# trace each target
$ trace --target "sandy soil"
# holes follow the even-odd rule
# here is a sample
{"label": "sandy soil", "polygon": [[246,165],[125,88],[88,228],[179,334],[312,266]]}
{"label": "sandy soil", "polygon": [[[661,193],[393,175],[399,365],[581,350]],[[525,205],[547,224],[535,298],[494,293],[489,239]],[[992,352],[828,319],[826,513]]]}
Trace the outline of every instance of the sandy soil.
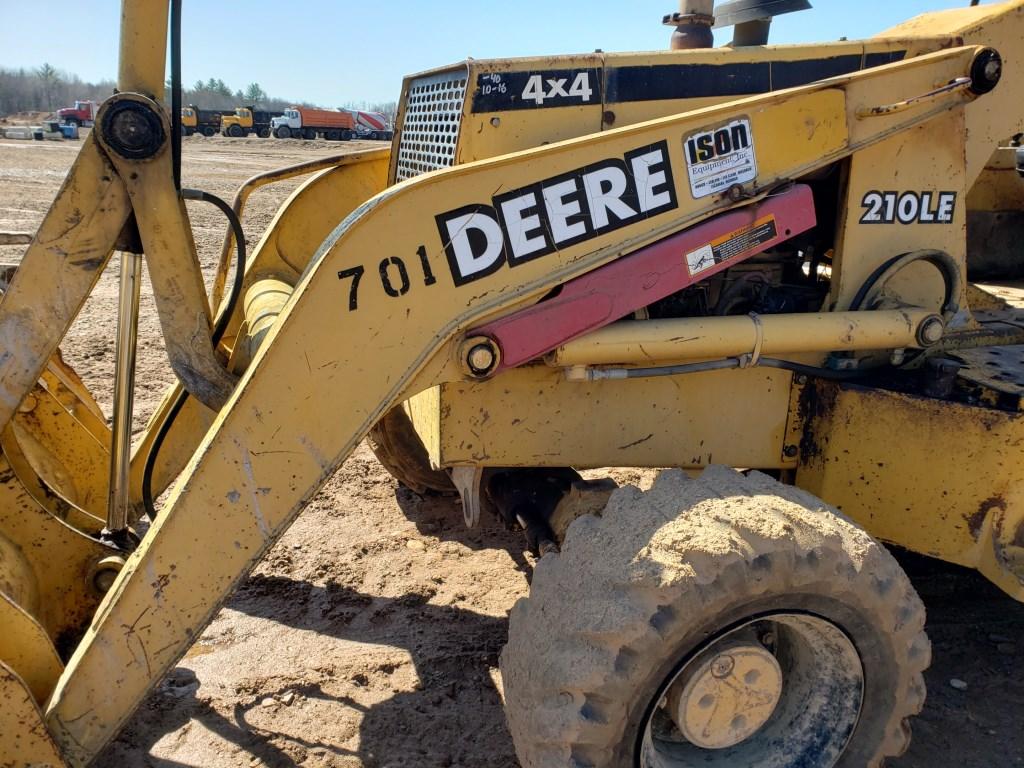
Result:
{"label": "sandy soil", "polygon": [[[521,537],[492,524],[472,533],[462,529],[457,502],[443,498],[421,498],[397,486],[364,446],[358,449],[223,610],[171,676],[144,702],[119,739],[98,759],[98,766],[373,766],[516,766],[514,753],[501,708],[496,660],[507,635],[507,611],[527,589],[532,567]],[[1024,765],[1024,679],[1018,670],[1024,657],[1024,610],[975,575],[917,557],[901,556],[929,610],[929,633],[936,647],[926,711],[915,723],[916,740],[907,756],[890,764],[896,768],[982,768]],[[79,143],[0,141],[0,230],[29,231],[36,227],[74,158]],[[249,175],[269,168],[339,151],[339,144],[192,138],[184,142],[184,182],[229,199],[235,186]],[[66,358],[78,369],[109,412],[118,269],[113,263],[64,344]],[[142,311],[136,429],[141,429],[171,380],[147,284]],[[211,270],[224,232],[220,214],[206,205],[189,204],[204,267]],[[254,244],[292,185],[255,195],[245,222],[248,240]],[[651,472],[621,472],[619,480],[649,484]],[[0,246],[0,262],[18,261],[22,248]],[[967,690],[953,689],[950,679],[964,680]]]}

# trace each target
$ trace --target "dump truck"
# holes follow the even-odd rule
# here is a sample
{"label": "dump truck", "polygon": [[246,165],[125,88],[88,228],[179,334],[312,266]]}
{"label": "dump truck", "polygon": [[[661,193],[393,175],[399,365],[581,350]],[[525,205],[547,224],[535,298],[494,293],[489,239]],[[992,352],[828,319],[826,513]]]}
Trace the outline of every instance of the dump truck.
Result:
{"label": "dump truck", "polygon": [[384,113],[350,109],[348,111],[352,116],[355,122],[355,129],[356,137],[363,139],[391,141],[395,133],[388,117]]}
{"label": "dump truck", "polygon": [[221,125],[221,132],[226,136],[238,138],[254,134],[261,138],[268,138],[271,134],[271,123],[273,119],[283,115],[283,111],[274,111],[256,110],[254,106],[247,106],[243,107],[237,107],[233,113],[226,113],[222,116]]}
{"label": "dump truck", "polygon": [[197,134],[210,138],[220,131],[224,112],[220,110],[207,110],[201,109],[195,105],[190,105],[181,108],[181,135],[186,136]]}
{"label": "dump truck", "polygon": [[56,114],[58,119],[67,124],[83,127],[89,127],[93,125],[98,107],[99,106],[96,102],[88,100],[76,100],[73,107],[69,107],[58,109]]}
{"label": "dump truck", "polygon": [[281,139],[292,138],[314,139],[319,137],[327,140],[338,141],[347,141],[356,137],[356,123],[350,112],[339,110],[328,110],[294,106],[285,110],[282,116],[274,118],[271,122],[271,129],[274,136]]}
{"label": "dump truck", "polygon": [[[118,93],[112,95],[0,301],[0,591],[0,752],[8,763],[84,766],[104,747],[361,439],[409,490],[458,494],[461,520],[472,529],[487,515],[522,529],[537,562],[528,596],[514,604],[500,661],[508,725],[523,767],[878,766],[907,749],[931,655],[923,605],[890,545],[977,570],[1013,598],[1024,601],[1024,295],[1004,282],[1021,279],[1024,0],[929,12],[866,40],[767,45],[772,13],[808,8],[808,2],[686,0],[663,20],[673,30],[670,51],[463,61],[404,80],[394,145],[314,160],[246,181],[232,204],[181,183],[177,127],[163,111],[166,17],[180,21],[180,2],[124,0]],[[116,249],[120,257],[116,370],[111,423],[57,350]],[[132,447],[132,395],[143,256],[169,360],[178,380]],[[208,296],[183,200],[211,203],[226,215],[229,234]],[[255,187],[307,174],[251,252],[239,220]],[[599,468],[664,467],[651,490],[617,486]],[[735,27],[731,45],[712,49],[714,24]]]}

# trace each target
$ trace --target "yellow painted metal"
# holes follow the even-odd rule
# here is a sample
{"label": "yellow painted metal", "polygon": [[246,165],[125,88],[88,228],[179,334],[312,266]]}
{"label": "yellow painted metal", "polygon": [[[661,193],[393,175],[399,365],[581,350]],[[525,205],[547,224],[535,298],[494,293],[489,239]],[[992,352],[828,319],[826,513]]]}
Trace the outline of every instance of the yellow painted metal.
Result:
{"label": "yellow painted metal", "polygon": [[[164,671],[179,658],[244,573],[263,555],[311,496],[385,411],[417,392],[438,415],[432,455],[437,463],[556,465],[658,464],[696,467],[715,460],[737,465],[788,468],[797,460],[790,441],[800,432],[791,375],[780,371],[726,371],[680,381],[638,382],[628,409],[621,393],[633,382],[567,383],[545,366],[524,367],[485,384],[465,381],[456,351],[466,329],[540,298],[564,282],[735,205],[721,196],[692,199],[682,145],[686,135],[749,118],[757,147],[758,177],[742,191],[748,203],[784,184],[850,158],[844,194],[851,217],[873,173],[884,183],[896,183],[896,170],[926,160],[923,172],[900,176],[899,184],[955,190],[962,200],[1008,123],[994,108],[996,99],[979,100],[961,89],[866,121],[857,117],[874,106],[913,99],[968,73],[978,49],[959,45],[938,23],[915,54],[945,37],[942,49],[907,61],[797,89],[695,109],[693,103],[660,108],[691,111],[624,128],[616,115],[616,129],[425,176],[383,191],[387,154],[320,174],[290,200],[250,260],[245,287],[275,279],[295,290],[234,391],[193,454],[191,446],[208,415],[195,405],[160,476],[169,479],[175,462],[192,455],[164,510],[96,613],[47,706],[47,723],[70,763],[81,766],[96,754]],[[148,255],[168,269],[154,280],[158,302],[177,301],[184,310],[164,325],[173,360],[183,340],[198,340],[208,363],[209,312],[194,309],[198,270],[182,204],[173,193],[166,147],[148,164],[106,161],[89,140],[45,226],[50,243],[87,234],[96,256],[73,273],[37,240],[0,308],[0,334],[15,352],[0,373],[0,425],[30,392],[133,207]],[[489,205],[496,191],[519,188],[663,143],[667,154],[676,206],[540,258],[495,270],[459,288],[453,282],[434,216],[469,206]],[[24,552],[39,584],[41,621],[49,633],[83,627],[98,598],[88,595],[89,569],[104,549],[35,503],[16,476],[0,467],[0,531]],[[159,97],[163,86],[167,0],[125,0],[120,88]],[[847,218],[840,228],[835,296],[841,307],[869,272],[905,243],[944,248],[963,263],[962,218],[939,231],[900,237],[867,236]],[[503,127],[524,147],[595,131],[593,107],[550,111],[528,126],[525,116],[462,125],[480,129],[478,149],[460,145],[458,160],[471,161],[510,146],[486,131]],[[1020,505],[1006,502],[999,513],[987,510],[998,556],[978,565],[1005,577],[1016,567]],[[1021,25],[1004,23],[1024,2],[956,18],[979,27],[972,42],[1019,41]],[[35,307],[60,293],[56,328],[21,327],[15,310]],[[895,293],[933,305],[938,288],[919,274]],[[537,439],[513,420],[538,417],[557,405]],[[85,190],[83,223],[71,223],[67,195]],[[486,412],[494,426],[487,443],[466,441]],[[412,277],[399,291],[385,276],[399,259]],[[628,434],[643,407],[653,412],[651,434]],[[567,429],[583,422],[595,424],[586,445],[574,445]],[[622,414],[616,424],[586,411],[603,400]],[[1021,78],[1015,58],[1007,68],[1011,86],[999,95],[1018,96]],[[239,307],[226,343],[238,345],[245,308]],[[704,457],[708,433],[723,434],[722,447]],[[910,33],[870,44],[895,50]],[[706,53],[744,58],[772,53]],[[446,399],[466,405],[464,411],[445,409]],[[55,566],[41,572],[40,552]],[[842,483],[824,471],[819,482]],[[601,111],[599,128],[612,124]]]}
{"label": "yellow painted metal", "polygon": [[1024,94],[1024,59],[1020,54],[1020,43],[1024,26],[1024,2],[1013,0],[1011,2],[991,3],[925,14],[884,32],[878,37],[903,37],[948,35],[966,45],[984,44],[999,51],[1003,59],[1003,74],[998,99],[983,100],[973,109],[969,110],[965,118],[965,135],[971,137],[964,150],[966,187],[972,186],[985,167],[998,143],[1021,131],[1019,110],[1006,106],[1019,103]]}
{"label": "yellow painted metal", "polygon": [[122,92],[133,92],[145,95],[158,102],[163,99],[165,84],[165,65],[167,54],[169,0],[121,0],[121,29],[118,76],[118,89]]}
{"label": "yellow painted metal", "polygon": [[[663,117],[704,108],[736,99],[737,95],[684,98],[643,98],[635,100],[607,92],[612,78],[628,70],[645,70],[648,81],[677,77],[689,79],[702,77],[691,72],[659,75],[658,67],[709,67],[727,65],[767,66],[778,61],[789,66],[814,63],[809,72],[834,68],[837,61],[859,60],[863,63],[886,54],[916,56],[950,47],[956,42],[952,36],[937,29],[927,35],[809,45],[768,45],[734,49],[726,48],[625,53],[604,52],[564,56],[550,56],[492,60],[471,60],[457,65],[406,77],[403,98],[412,80],[436,73],[450,73],[468,81],[470,95],[481,81],[491,82],[491,77],[508,78],[509,73],[538,73],[554,71],[579,72],[590,70],[603,73],[602,98],[586,104],[492,112],[475,112],[469,97],[462,111],[456,158],[459,163],[471,162]],[[397,124],[401,127],[406,113],[405,99],[400,103]],[[390,178],[394,179],[396,167],[392,164]]]}
{"label": "yellow painted metal", "polygon": [[4,627],[0,635],[0,659],[20,676],[31,692],[36,702],[42,704],[52,691],[63,669],[63,665],[51,641],[43,627],[21,606],[0,590],[0,626]]}
{"label": "yellow painted metal", "polygon": [[[254,176],[239,186],[232,207],[241,218],[250,195],[264,186],[311,173],[316,174],[298,187],[283,204],[250,257],[245,285],[246,289],[256,280],[269,276],[278,277],[293,285],[329,233],[357,207],[383,190],[387,183],[387,169],[390,158],[390,148],[357,151],[343,155],[321,158]],[[234,237],[229,230],[223,248],[214,284],[213,295],[214,304],[219,305],[224,294]],[[241,315],[237,314],[229,331],[241,321]]]}
{"label": "yellow painted metal", "polygon": [[[393,187],[370,201],[331,234],[300,281],[288,306],[176,485],[167,506],[115,582],[47,705],[47,722],[71,763],[85,763],[116,731],[148,689],[186,649],[243,573],[263,555],[310,497],[387,409],[432,384],[462,378],[450,345],[461,331],[517,303],[541,296],[560,283],[731,206],[721,198],[692,199],[688,189],[680,137],[746,115],[754,133],[770,151],[759,155],[758,193],[969,102],[966,95],[854,126],[854,108],[870,101],[882,83],[890,96],[920,94],[937,80],[958,78],[970,69],[977,49],[954,49],[859,74],[452,169]],[[368,279],[354,308],[349,285],[338,274],[361,266],[369,279],[393,256],[416,266],[421,245],[433,273],[445,277],[448,266],[433,215],[490,201],[495,190],[523,186],[665,141],[679,207],[508,269],[498,269],[459,289],[445,280],[424,281],[402,293]],[[203,568],[179,568],[183,551]],[[309,403],[333,404],[331,420]],[[323,344],[323,330],[330,328],[339,344]],[[217,520],[217,534],[202,534],[211,519]]]}
{"label": "yellow painted metal", "polygon": [[682,377],[567,383],[562,372],[542,366],[528,366],[510,371],[489,382],[452,382],[412,398],[409,408],[432,461],[436,466],[565,466],[568,459],[577,469],[613,466],[701,468],[712,464],[767,468],[796,467],[796,455],[785,456],[787,419],[789,414],[791,373],[770,369],[713,372]]}
{"label": "yellow painted metal", "polygon": [[4,349],[10,353],[0,357],[0,429],[6,426],[19,404],[36,383],[109,259],[113,244],[128,218],[130,208],[124,184],[99,148],[91,133],[86,139],[73,167],[23,258],[0,305],[0,335]]}
{"label": "yellow painted metal", "polygon": [[[319,171],[292,193],[275,216],[249,258],[243,286],[245,291],[261,279],[278,279],[293,286],[322,242],[337,224],[361,204],[385,188],[390,149],[360,150],[346,155],[320,159],[256,176],[244,183],[236,194],[233,206],[239,215],[244,213],[245,203],[254,191],[265,185],[306,173]],[[188,398],[169,432],[154,468],[153,490],[155,494],[162,493],[185,465],[213,421],[214,411]],[[131,498],[137,507],[141,505],[141,485],[143,469],[157,431],[167,416],[180,388],[179,384],[170,388],[150,421],[144,434],[135,447],[131,468]],[[241,301],[228,327],[227,343],[231,345],[244,319],[244,305]],[[223,273],[225,281],[230,259],[223,254],[218,275]],[[228,239],[223,253],[229,255],[233,240]],[[219,303],[215,281],[214,302]]]}
{"label": "yellow painted metal", "polygon": [[22,452],[48,494],[53,493],[79,509],[99,519],[104,517],[108,481],[106,477],[110,458],[109,431],[106,435],[107,442],[99,442],[52,394],[38,386],[23,402],[11,425],[14,436]]}
{"label": "yellow painted metal", "polygon": [[[211,323],[207,297],[185,206],[174,184],[171,165],[167,160],[171,147],[165,141],[156,154],[144,162],[135,162],[121,157],[108,144],[104,146],[117,172],[124,181],[140,232],[147,259],[146,264],[155,299],[171,367],[190,392],[208,407],[218,410],[225,402],[235,383],[216,356],[211,342]],[[166,135],[170,134],[170,123],[161,106],[142,96],[122,94],[119,99],[133,101],[160,117]],[[112,102],[105,102],[96,119],[102,122]]]}
{"label": "yellow painted metal", "polygon": [[759,351],[764,355],[786,355],[816,352],[895,349],[919,346],[918,330],[925,319],[936,318],[933,311],[915,308],[904,310],[763,315],[756,318],[746,316],[672,319],[648,321],[626,321],[614,324],[566,344],[553,351],[547,358],[549,365],[561,367],[577,365],[644,364],[708,358],[732,357]]}
{"label": "yellow painted metal", "polygon": [[[954,207],[951,226],[939,226],[918,221],[909,224],[865,226],[860,222],[867,209],[864,203],[870,192],[890,190],[935,191],[931,200],[936,200],[939,192],[954,192],[958,201],[964,201],[967,191],[964,158],[966,136],[963,111],[957,110],[894,136],[858,153],[851,159],[844,204],[839,207],[840,219],[830,301],[837,307],[845,308],[868,278],[880,265],[897,255],[924,248],[946,251],[966,270],[966,209],[962,203]],[[889,287],[906,303],[921,306],[940,307],[945,293],[941,275],[933,266],[921,263],[909,267],[894,278]],[[860,121],[865,126],[886,117]],[[913,169],[913,178],[907,178],[908,169]],[[966,305],[965,294],[959,298]]]}
{"label": "yellow painted metal", "polygon": [[975,568],[1017,600],[1024,600],[1024,415],[882,391],[819,382],[810,430],[796,484],[835,505],[877,537],[915,551]]}
{"label": "yellow painted metal", "polygon": [[91,585],[91,571],[96,562],[112,553],[110,549],[76,529],[41,506],[27,491],[19,478],[11,469],[11,460],[17,456],[8,437],[5,433],[3,441],[4,455],[0,457],[0,529],[4,538],[18,549],[31,568],[39,597],[37,610],[32,611],[34,617],[46,630],[52,641],[64,652],[69,652],[75,639],[91,618],[101,597]]}
{"label": "yellow painted metal", "polygon": [[0,661],[0,734],[4,751],[0,755],[0,768],[59,768],[65,765],[58,748],[46,728],[40,709],[27,685],[10,667]]}

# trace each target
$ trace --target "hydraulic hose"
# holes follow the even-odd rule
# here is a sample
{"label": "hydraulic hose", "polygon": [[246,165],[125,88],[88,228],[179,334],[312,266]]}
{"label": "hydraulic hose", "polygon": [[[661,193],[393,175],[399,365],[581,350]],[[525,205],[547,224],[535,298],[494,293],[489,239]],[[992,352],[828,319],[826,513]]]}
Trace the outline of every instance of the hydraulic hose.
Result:
{"label": "hydraulic hose", "polygon": [[913,263],[921,261],[931,264],[938,269],[944,279],[946,292],[942,310],[948,321],[959,309],[959,299],[962,288],[962,278],[958,265],[950,255],[942,251],[934,250],[921,250],[898,255],[886,261],[873,272],[860,288],[851,303],[850,310],[857,311],[861,309],[866,299],[876,287],[882,288],[895,274]]}
{"label": "hydraulic hose", "polygon": [[[222,211],[227,218],[234,235],[236,247],[236,266],[234,279],[226,306],[217,318],[212,331],[211,338],[215,349],[224,336],[241,294],[247,257],[244,233],[239,218],[231,207],[224,200],[201,190],[185,189],[180,191],[184,200],[198,200],[212,204]],[[155,518],[156,512],[152,490],[152,480],[158,454],[173,424],[188,398],[188,393],[182,388],[173,402],[155,437],[147,457],[143,472],[141,493],[144,509],[151,520]]]}
{"label": "hydraulic hose", "polygon": [[182,0],[172,0],[170,27],[171,49],[170,55],[171,65],[171,141],[172,163],[174,183],[176,189],[181,190],[181,103],[182,99],[181,78],[181,28]]}
{"label": "hydraulic hose", "polygon": [[[588,370],[586,378],[590,380],[611,379],[636,379],[699,373],[720,370],[728,370],[749,367],[749,362],[743,358],[735,357],[718,360],[694,363],[646,368],[617,368]],[[833,380],[848,380],[863,375],[863,371],[840,371],[797,363],[779,359],[761,357],[755,365],[785,370],[804,375]]]}

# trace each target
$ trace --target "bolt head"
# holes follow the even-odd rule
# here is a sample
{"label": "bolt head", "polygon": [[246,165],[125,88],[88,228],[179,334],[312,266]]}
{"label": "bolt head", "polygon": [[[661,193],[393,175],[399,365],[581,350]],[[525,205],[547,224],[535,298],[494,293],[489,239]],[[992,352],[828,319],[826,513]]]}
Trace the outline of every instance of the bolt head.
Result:
{"label": "bolt head", "polygon": [[943,338],[944,332],[944,324],[940,318],[936,317],[932,317],[925,320],[922,324],[920,330],[920,340],[927,345],[938,343]]}
{"label": "bolt head", "polygon": [[473,347],[470,351],[467,357],[467,361],[471,369],[479,373],[485,373],[491,370],[495,363],[496,359],[493,349],[485,345],[481,344]]}

